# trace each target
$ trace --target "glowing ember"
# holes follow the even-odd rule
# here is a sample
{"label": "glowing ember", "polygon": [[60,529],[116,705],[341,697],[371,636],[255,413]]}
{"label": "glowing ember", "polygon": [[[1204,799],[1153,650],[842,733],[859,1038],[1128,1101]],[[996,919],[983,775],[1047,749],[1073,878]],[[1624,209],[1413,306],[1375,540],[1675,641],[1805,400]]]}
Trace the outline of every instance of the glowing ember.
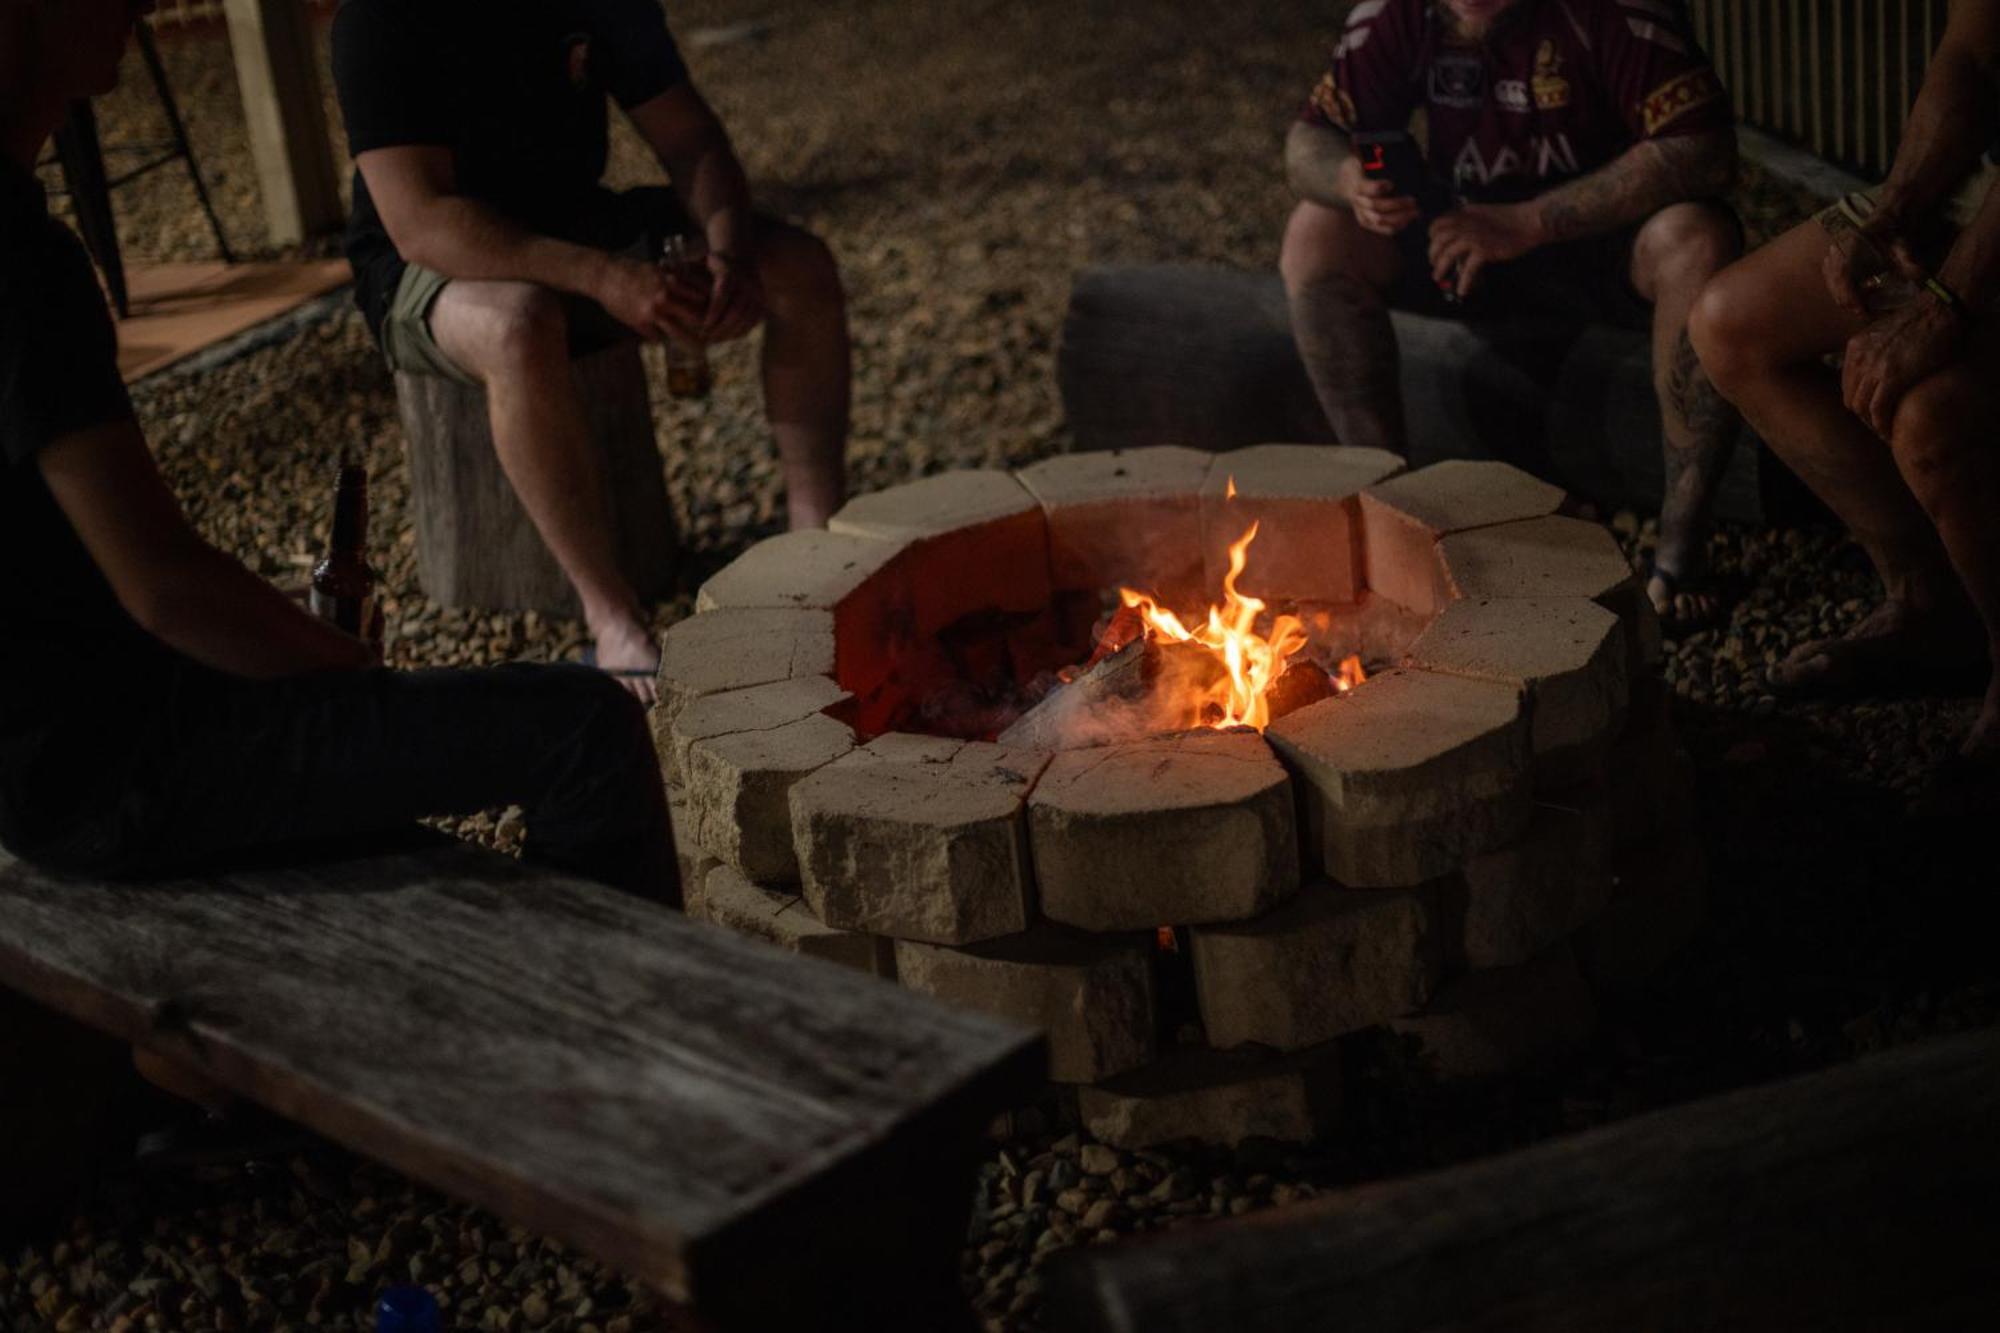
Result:
{"label": "glowing ember", "polygon": [[[1227,674],[1189,702],[1194,724],[1219,729],[1248,726],[1263,731],[1271,721],[1270,694],[1293,657],[1309,645],[1305,626],[1297,615],[1276,614],[1267,633],[1257,632],[1257,622],[1268,606],[1263,600],[1241,594],[1236,585],[1247,564],[1249,550],[1260,529],[1254,522],[1241,539],[1229,547],[1230,565],[1224,584],[1224,603],[1209,608],[1206,624],[1191,630],[1175,613],[1159,605],[1151,595],[1128,588],[1119,590],[1124,605],[1138,613],[1150,636],[1173,642],[1197,644],[1214,654]],[[1358,656],[1342,662],[1332,685],[1342,693],[1366,679]]]}

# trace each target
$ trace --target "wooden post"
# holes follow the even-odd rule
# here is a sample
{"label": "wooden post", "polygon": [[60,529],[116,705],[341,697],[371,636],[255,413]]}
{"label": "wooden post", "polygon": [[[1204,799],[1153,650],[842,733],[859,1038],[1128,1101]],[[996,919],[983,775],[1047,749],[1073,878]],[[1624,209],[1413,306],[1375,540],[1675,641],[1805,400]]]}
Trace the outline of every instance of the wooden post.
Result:
{"label": "wooden post", "polygon": [[344,221],[334,157],[325,116],[308,9],[302,0],[224,0],[253,157],[263,197],[270,240],[277,245],[295,244],[307,237],[339,229]]}

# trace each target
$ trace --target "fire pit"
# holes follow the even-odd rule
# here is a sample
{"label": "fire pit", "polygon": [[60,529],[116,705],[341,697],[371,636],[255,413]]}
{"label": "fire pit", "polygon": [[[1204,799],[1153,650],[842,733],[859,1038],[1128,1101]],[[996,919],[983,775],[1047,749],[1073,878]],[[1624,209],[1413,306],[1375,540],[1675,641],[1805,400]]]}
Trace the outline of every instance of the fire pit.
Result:
{"label": "fire pit", "polygon": [[1057,457],[1024,470],[953,472],[854,500],[825,532],[789,533],[756,546],[703,587],[697,613],[666,636],[656,731],[674,797],[695,915],[1048,1030],[1053,1080],[1079,1086],[1082,1115],[1099,1137],[1132,1147],[1173,1138],[1310,1137],[1327,1126],[1338,1041],[1382,1024],[1414,1038],[1445,1075],[1508,1068],[1590,1028],[1591,987],[1638,979],[1685,939],[1701,915],[1701,873],[1687,829],[1691,775],[1669,732],[1652,612],[1610,535],[1561,511],[1562,492],[1497,462],[1449,462],[1413,472],[1380,451],[1272,444],[1219,456],[1177,448]]}

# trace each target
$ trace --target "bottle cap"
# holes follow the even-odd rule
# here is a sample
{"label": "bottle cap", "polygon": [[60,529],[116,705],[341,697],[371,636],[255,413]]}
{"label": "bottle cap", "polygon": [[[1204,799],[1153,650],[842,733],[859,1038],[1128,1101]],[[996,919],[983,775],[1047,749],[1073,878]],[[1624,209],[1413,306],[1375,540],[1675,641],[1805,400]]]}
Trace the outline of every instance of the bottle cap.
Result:
{"label": "bottle cap", "polygon": [[436,1301],[424,1287],[412,1285],[404,1285],[387,1288],[379,1298],[376,1309],[376,1333],[440,1333],[440,1312]]}

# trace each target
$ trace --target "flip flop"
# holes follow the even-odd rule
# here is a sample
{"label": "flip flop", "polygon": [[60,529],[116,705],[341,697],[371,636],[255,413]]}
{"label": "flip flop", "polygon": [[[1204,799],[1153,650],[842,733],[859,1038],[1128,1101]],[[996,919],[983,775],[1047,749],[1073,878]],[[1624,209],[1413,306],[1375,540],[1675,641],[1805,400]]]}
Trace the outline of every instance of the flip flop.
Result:
{"label": "flip flop", "polygon": [[[1726,589],[1723,581],[1712,575],[1689,577],[1680,575],[1648,558],[1641,571],[1642,585],[1650,601],[1650,585],[1657,578],[1664,586],[1669,610],[1658,612],[1662,629],[1670,634],[1708,628],[1727,621],[1737,598],[1734,592]],[[1705,615],[1678,616],[1671,609],[1680,596],[1704,594],[1712,598],[1715,607]]]}

